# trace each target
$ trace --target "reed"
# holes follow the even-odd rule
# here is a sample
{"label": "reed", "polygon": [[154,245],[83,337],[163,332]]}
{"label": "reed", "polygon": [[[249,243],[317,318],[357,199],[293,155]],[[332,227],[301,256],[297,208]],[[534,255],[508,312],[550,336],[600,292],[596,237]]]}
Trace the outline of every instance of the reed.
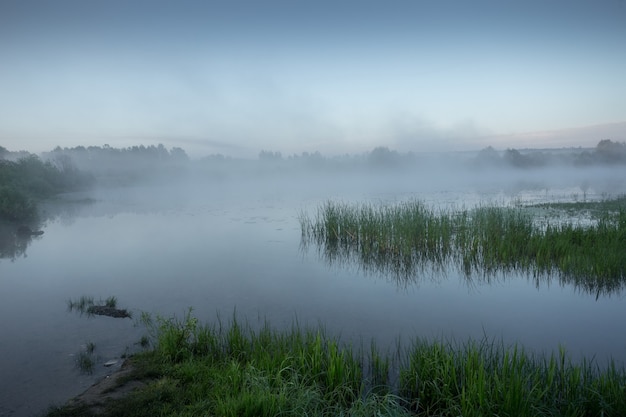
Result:
{"label": "reed", "polygon": [[89,307],[95,305],[94,298],[89,296],[82,296],[76,300],[71,299],[67,301],[68,311],[72,312],[73,311],[77,311],[81,314],[86,313]]}
{"label": "reed", "polygon": [[107,298],[104,303],[105,306],[111,308],[116,308],[117,306],[117,299],[115,296],[111,296]]}
{"label": "reed", "polygon": [[440,272],[454,264],[468,279],[474,275],[485,276],[514,270],[524,272],[531,276],[544,275],[558,275],[562,281],[572,283],[590,292],[607,293],[618,290],[623,286],[626,278],[626,253],[623,249],[626,242],[626,206],[616,211],[614,202],[609,203],[603,212],[597,211],[597,221],[589,225],[548,221],[540,225],[534,220],[531,209],[490,206],[482,206],[469,210],[433,210],[417,200],[391,206],[378,206],[327,202],[318,208],[316,217],[312,219],[303,213],[299,216],[305,248],[310,241],[316,244],[322,256],[330,263],[343,262],[357,259],[365,269],[391,275],[409,283],[418,273],[427,271]]}
{"label": "reed", "polygon": [[113,296],[108,297],[106,300],[96,303],[94,298],[90,296],[82,296],[77,300],[71,299],[67,301],[68,311],[76,311],[81,315],[86,314],[90,317],[97,315],[101,315],[118,318],[132,318],[132,313],[125,309],[117,309],[117,298]]}
{"label": "reed", "polygon": [[502,415],[530,416],[545,415],[573,416],[584,415],[621,415],[626,407],[626,398],[624,394],[626,378],[623,368],[618,372],[613,363],[603,372],[593,363],[586,361],[576,364],[571,361],[563,348],[548,356],[531,354],[516,345],[507,347],[500,343],[485,340],[479,342],[471,341],[463,345],[440,342],[430,343],[418,340],[408,351],[405,366],[401,369],[400,395],[410,401],[410,409],[418,414],[431,415],[458,415],[469,416]]}
{"label": "reed", "polygon": [[[496,415],[537,416],[626,415],[626,370],[613,363],[602,369],[592,361],[572,362],[563,348],[549,355],[529,353],[519,346],[485,339],[460,343],[437,340],[431,341],[418,339],[405,348],[398,348],[392,355],[380,353],[373,343],[369,349],[358,352],[338,338],[328,336],[324,328],[302,328],[297,325],[282,331],[272,329],[266,322],[257,330],[235,317],[226,325],[220,320],[212,325],[201,325],[189,310],[182,318],[157,319],[153,323],[156,349],[138,354],[132,358],[137,377],[147,378],[147,385],[126,398],[108,402],[100,408],[104,416],[176,415],[181,416],[212,415],[245,416],[333,416],[412,415],[473,416]],[[55,416],[77,415],[71,407],[49,413]],[[391,362],[398,377],[393,384],[388,378]]]}

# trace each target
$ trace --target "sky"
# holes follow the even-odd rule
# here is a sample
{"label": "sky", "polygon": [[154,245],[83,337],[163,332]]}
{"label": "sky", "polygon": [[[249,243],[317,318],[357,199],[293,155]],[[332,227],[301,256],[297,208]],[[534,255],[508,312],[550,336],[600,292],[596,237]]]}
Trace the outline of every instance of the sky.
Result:
{"label": "sky", "polygon": [[157,145],[180,146],[191,155],[221,154],[238,157],[255,157],[262,150],[278,151],[285,155],[319,151],[326,155],[364,152],[381,145],[401,151],[477,150],[489,145],[500,148],[595,146],[600,139],[626,141],[626,0],[522,0],[306,1],[74,0],[0,0],[0,145],[10,150],[47,151],[55,147]]}

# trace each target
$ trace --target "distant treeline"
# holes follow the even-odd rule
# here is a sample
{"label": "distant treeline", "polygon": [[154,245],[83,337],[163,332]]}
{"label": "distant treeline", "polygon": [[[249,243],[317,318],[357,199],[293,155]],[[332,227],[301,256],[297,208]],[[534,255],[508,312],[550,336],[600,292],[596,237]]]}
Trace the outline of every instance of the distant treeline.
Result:
{"label": "distant treeline", "polygon": [[600,141],[594,149],[590,150],[566,150],[549,152],[544,150],[528,150],[523,153],[515,149],[508,149],[501,153],[490,147],[481,150],[474,160],[475,166],[507,166],[519,168],[524,168],[543,167],[553,165],[562,165],[585,166],[626,164],[626,143],[615,142],[606,139]]}
{"label": "distant treeline", "polygon": [[[572,167],[626,165],[626,143],[606,139],[600,141],[595,148],[530,149],[522,150],[513,149],[497,150],[490,146],[477,152],[450,152],[428,153],[400,152],[384,147],[377,147],[370,151],[360,154],[348,154],[326,157],[319,152],[295,154],[284,157],[280,152],[262,150],[256,159],[244,159],[215,154],[191,161],[183,149],[177,147],[167,150],[163,144],[147,146],[136,146],[125,148],[115,148],[108,145],[66,148],[58,147],[41,155],[43,166],[57,171],[47,176],[46,181],[52,181],[57,189],[59,183],[84,182],[84,178],[77,173],[88,172],[100,184],[122,185],[142,181],[159,181],[176,177],[189,172],[214,178],[300,171],[307,172],[320,172],[405,171],[436,168],[494,169],[499,168],[528,169],[555,166],[568,166]],[[10,152],[0,147],[0,158],[22,164],[21,160],[32,158],[28,152]]]}
{"label": "distant treeline", "polygon": [[[346,155],[328,158],[323,156],[318,152],[312,153],[305,152],[299,155],[293,155],[284,158],[280,152],[261,151],[259,155],[259,161],[268,165],[292,164],[312,168],[362,167],[370,169],[399,169],[424,166],[435,164],[451,165],[456,167],[463,166],[469,168],[536,168],[552,166],[572,166],[577,167],[626,164],[626,143],[613,141],[606,139],[600,141],[594,149],[573,148],[551,149],[535,149],[519,150],[510,148],[503,151],[499,151],[490,146],[478,152],[403,153],[384,147],[376,147],[371,151],[361,155]],[[214,155],[204,160],[212,163],[231,161],[233,159],[219,155]]]}
{"label": "distant treeline", "polygon": [[100,146],[79,146],[71,148],[56,147],[53,151],[42,154],[44,158],[62,166],[73,166],[80,170],[87,171],[93,174],[100,182],[119,183],[124,183],[135,180],[144,180],[162,174],[171,174],[176,172],[186,165],[189,159],[185,151],[177,147],[167,150],[164,145],[160,144],[156,146],[134,146],[126,148],[115,148],[108,145]]}

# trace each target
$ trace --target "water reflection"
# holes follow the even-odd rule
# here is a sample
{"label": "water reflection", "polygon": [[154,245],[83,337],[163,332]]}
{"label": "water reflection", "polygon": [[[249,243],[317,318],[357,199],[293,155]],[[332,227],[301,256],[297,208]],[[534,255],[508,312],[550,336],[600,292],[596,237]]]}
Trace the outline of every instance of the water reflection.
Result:
{"label": "water reflection", "polygon": [[462,277],[464,284],[471,288],[505,282],[512,277],[524,277],[538,289],[547,288],[556,283],[562,287],[569,286],[584,294],[592,295],[596,298],[620,295],[626,285],[626,277],[623,275],[608,279],[586,274],[564,272],[555,267],[548,269],[538,269],[536,265],[522,263],[510,264],[486,262],[476,259],[470,259],[458,252],[452,252],[437,258],[427,257],[413,251],[368,251],[357,245],[335,240],[313,239],[309,236],[303,234],[300,245],[301,254],[307,254],[314,246],[320,260],[330,266],[350,269],[355,268],[364,274],[392,282],[401,290],[427,283],[441,283],[447,280],[450,274]]}
{"label": "water reflection", "polygon": [[0,259],[7,259],[14,261],[19,258],[26,257],[28,248],[33,241],[43,239],[44,237],[46,226],[52,222],[59,221],[67,225],[73,223],[75,219],[81,215],[86,208],[94,204],[95,200],[87,198],[66,198],[60,197],[60,198],[43,202],[39,211],[37,219],[25,224],[5,221],[0,221]]}
{"label": "water reflection", "polygon": [[13,223],[0,222],[0,259],[9,259],[13,261],[21,257],[26,257],[26,250],[33,240],[41,239],[44,232],[40,230],[41,224],[18,225]]}

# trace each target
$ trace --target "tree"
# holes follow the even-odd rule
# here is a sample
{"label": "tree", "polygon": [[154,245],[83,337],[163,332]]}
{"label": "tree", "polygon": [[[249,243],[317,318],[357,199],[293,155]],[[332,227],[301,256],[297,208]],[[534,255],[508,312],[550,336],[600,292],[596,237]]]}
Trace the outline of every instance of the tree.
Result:
{"label": "tree", "polygon": [[526,156],[521,154],[518,150],[514,149],[507,149],[504,154],[503,159],[509,164],[513,166],[522,168],[524,167],[528,167],[530,164],[529,158]]}
{"label": "tree", "polygon": [[475,159],[477,165],[482,166],[496,166],[502,164],[502,159],[499,154],[492,146],[488,146],[479,152]]}
{"label": "tree", "polygon": [[189,159],[186,153],[182,148],[178,147],[173,147],[170,151],[171,158],[176,161],[185,162],[189,160]]}
{"label": "tree", "polygon": [[259,154],[259,160],[264,161],[278,161],[282,159],[282,155],[279,151],[275,152],[262,150]]}
{"label": "tree", "polygon": [[615,163],[626,162],[626,144],[624,143],[614,142],[608,139],[605,139],[600,141],[596,147],[595,153],[597,158],[600,162],[607,163]]}
{"label": "tree", "polygon": [[367,158],[369,163],[374,166],[379,167],[391,167],[397,165],[399,161],[399,156],[397,152],[389,150],[389,148],[385,147],[375,147],[370,153]]}

